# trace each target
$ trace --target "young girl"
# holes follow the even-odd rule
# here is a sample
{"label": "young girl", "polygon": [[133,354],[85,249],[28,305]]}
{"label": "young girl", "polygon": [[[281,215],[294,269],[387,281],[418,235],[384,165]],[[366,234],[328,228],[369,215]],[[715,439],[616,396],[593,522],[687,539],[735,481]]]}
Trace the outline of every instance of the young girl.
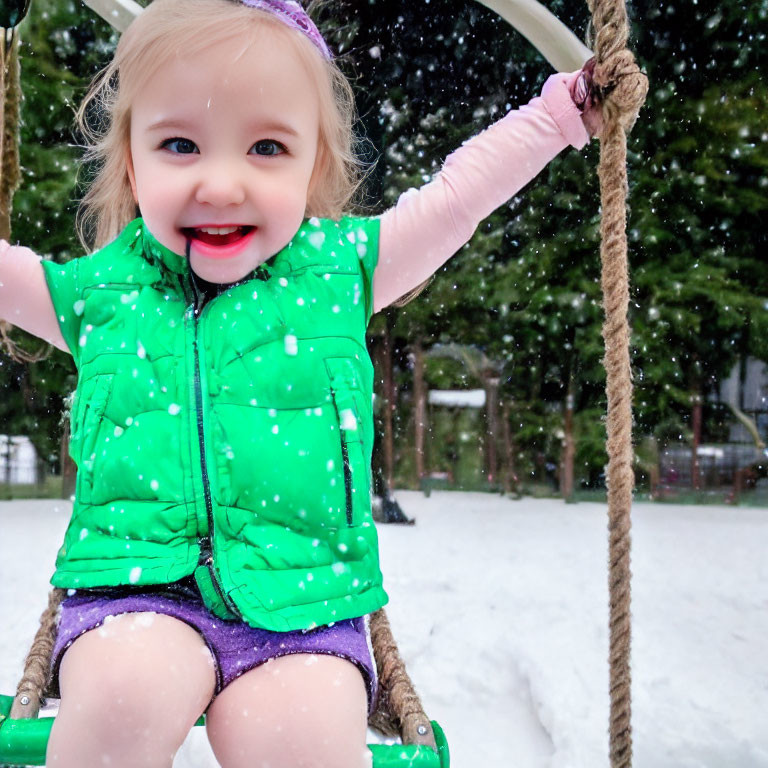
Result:
{"label": "young girl", "polygon": [[0,242],[0,316],[72,354],[80,374],[72,414],[71,453],[79,468],[73,511],[51,583],[66,590],[51,673],[62,700],[48,746],[48,766],[169,766],[195,720],[206,710],[208,735],[221,766],[360,768],[370,763],[365,724],[377,692],[366,617],[386,603],[369,500],[373,370],[365,346],[365,330],[371,315],[416,288],[469,239],[478,223],[523,186],[568,144],[581,148],[600,125],[599,109],[592,105],[590,71],[550,77],[541,95],[453,153],[436,179],[376,219],[345,216],[360,175],[352,149],[352,93],[316,28],[296,3],[280,0],[154,0],[123,35],[114,61],[95,83],[79,116],[96,103],[104,118],[90,155],[103,165],[84,201],[83,228],[95,233],[96,252],[63,265],[41,260],[29,249]]}

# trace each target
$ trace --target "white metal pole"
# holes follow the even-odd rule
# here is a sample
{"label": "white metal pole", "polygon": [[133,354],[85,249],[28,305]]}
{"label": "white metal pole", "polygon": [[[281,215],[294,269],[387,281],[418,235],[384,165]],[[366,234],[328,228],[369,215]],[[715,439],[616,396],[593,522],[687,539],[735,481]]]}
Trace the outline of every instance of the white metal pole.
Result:
{"label": "white metal pole", "polygon": [[109,23],[117,30],[122,33],[129,25],[142,11],[142,7],[133,0],[83,0],[84,3]]}
{"label": "white metal pole", "polygon": [[477,0],[482,4],[493,10],[528,39],[557,71],[568,72],[580,69],[593,54],[569,28],[559,20],[546,8],[535,0]]}
{"label": "white metal pole", "polygon": [[[572,71],[580,68],[586,60],[592,56],[592,52],[581,42],[571,30],[536,0],[477,0],[497,13],[528,39],[557,71]],[[122,33],[143,9],[134,0],[82,0],[85,4],[97,13]]]}

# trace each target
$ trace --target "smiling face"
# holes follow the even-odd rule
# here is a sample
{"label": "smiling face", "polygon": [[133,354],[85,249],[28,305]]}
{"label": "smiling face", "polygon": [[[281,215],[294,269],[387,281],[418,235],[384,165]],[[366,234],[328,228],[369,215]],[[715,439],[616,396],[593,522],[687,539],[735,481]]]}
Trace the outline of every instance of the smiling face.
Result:
{"label": "smiling face", "polygon": [[183,255],[190,240],[190,267],[203,279],[220,284],[241,279],[288,244],[303,221],[318,148],[320,103],[309,66],[282,28],[271,24],[262,26],[250,47],[235,39],[217,43],[192,56],[172,58],[156,70],[132,100],[128,173],[133,193],[148,229],[163,246]]}

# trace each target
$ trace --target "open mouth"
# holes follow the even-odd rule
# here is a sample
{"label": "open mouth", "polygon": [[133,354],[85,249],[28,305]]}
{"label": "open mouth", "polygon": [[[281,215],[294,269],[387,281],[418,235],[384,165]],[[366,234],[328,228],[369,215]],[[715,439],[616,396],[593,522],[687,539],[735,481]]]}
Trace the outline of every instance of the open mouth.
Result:
{"label": "open mouth", "polygon": [[256,228],[252,226],[228,226],[224,227],[182,228],[182,233],[189,239],[194,239],[211,246],[226,246],[237,242],[251,233]]}

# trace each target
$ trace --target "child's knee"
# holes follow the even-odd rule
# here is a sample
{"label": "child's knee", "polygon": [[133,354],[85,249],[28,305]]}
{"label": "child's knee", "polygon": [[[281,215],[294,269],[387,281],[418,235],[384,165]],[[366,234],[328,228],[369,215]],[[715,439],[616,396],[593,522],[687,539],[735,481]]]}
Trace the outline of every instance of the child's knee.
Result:
{"label": "child's knee", "polygon": [[149,614],[124,614],[102,627],[86,633],[76,640],[63,657],[59,674],[62,701],[61,708],[68,721],[87,720],[101,731],[118,740],[124,735],[155,731],[163,724],[172,742],[183,737],[210,700],[215,684],[215,673],[203,642],[190,627],[168,617]]}
{"label": "child's knee", "polygon": [[244,768],[252,765],[256,756],[271,768],[371,768],[371,754],[366,745],[367,727],[367,693],[361,673],[354,664],[333,656],[317,654],[296,654],[273,660],[248,672],[225,689],[213,703],[207,715],[208,735],[217,758],[224,768]]}
{"label": "child's knee", "polygon": [[263,720],[246,734],[232,721],[224,727],[208,728],[208,735],[215,755],[222,768],[251,768],[255,765],[262,765],[274,768],[372,768],[372,755],[366,743],[365,735],[355,728],[329,727],[326,718],[316,717],[296,720],[291,713],[283,713],[283,717],[276,720]]}

